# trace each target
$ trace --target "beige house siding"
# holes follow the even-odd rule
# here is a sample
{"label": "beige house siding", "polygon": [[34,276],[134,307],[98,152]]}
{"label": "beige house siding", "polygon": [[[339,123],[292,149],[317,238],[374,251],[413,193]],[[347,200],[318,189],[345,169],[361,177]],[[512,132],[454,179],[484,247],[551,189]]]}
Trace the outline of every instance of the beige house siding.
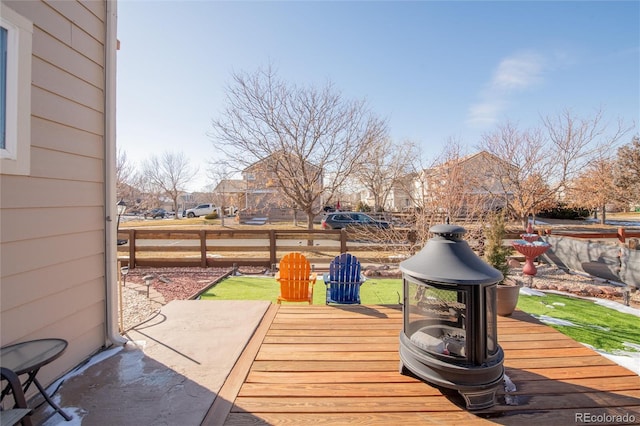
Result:
{"label": "beige house siding", "polygon": [[33,23],[31,106],[31,150],[30,173],[26,176],[0,174],[0,344],[5,345],[35,338],[59,337],[67,340],[70,344],[63,356],[42,370],[38,377],[43,384],[48,384],[101,348],[106,343],[105,162],[105,77],[106,6],[104,1],[2,1],[3,7],[7,6]]}
{"label": "beige house siding", "polygon": [[[275,168],[278,162],[277,156],[287,157],[284,162],[292,169],[292,164],[297,164],[296,172],[301,173],[303,169],[300,165],[303,161],[310,180],[316,176],[316,180],[312,184],[316,189],[322,187],[322,178],[321,169],[308,161],[283,152],[277,152],[245,168],[242,172],[245,189],[244,199],[238,201],[241,206],[246,206],[249,211],[259,212],[268,216],[270,211],[279,212],[283,209],[291,209],[292,201],[285,195]],[[315,203],[315,209],[320,210],[321,206],[319,198]],[[282,177],[287,178],[285,172]]]}
{"label": "beige house siding", "polygon": [[[452,211],[454,215],[473,214],[474,211],[489,211],[505,205],[505,198],[510,196],[510,192],[504,189],[500,183],[500,171],[514,166],[485,151],[482,151],[469,156],[448,161],[433,168],[423,170],[421,178],[416,184],[417,194],[424,193],[425,208],[437,211]],[[448,197],[450,187],[456,187],[457,197]]]}

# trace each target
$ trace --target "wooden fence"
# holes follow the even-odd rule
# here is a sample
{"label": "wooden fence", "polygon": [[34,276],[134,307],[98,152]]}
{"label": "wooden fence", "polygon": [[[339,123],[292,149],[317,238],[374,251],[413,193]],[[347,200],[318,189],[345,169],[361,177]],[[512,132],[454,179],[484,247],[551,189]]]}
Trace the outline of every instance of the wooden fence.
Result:
{"label": "wooden fence", "polygon": [[373,235],[359,235],[343,230],[279,230],[267,229],[245,230],[149,230],[129,229],[118,231],[118,239],[128,242],[118,246],[118,260],[131,268],[140,267],[212,267],[257,266],[271,268],[278,263],[281,257],[288,252],[297,251],[303,253],[311,263],[322,269],[338,254],[348,252],[355,254],[363,263],[392,263],[402,260],[400,253],[409,253],[411,245],[407,239],[408,231],[393,231],[393,243],[382,234],[376,238],[367,238]]}
{"label": "wooden fence", "polygon": [[[326,268],[331,260],[340,253],[349,252],[357,256],[362,263],[398,263],[418,248],[409,242],[410,230],[380,231],[376,233],[339,230],[278,230],[270,229],[226,230],[183,230],[129,229],[118,231],[118,240],[126,240],[127,244],[118,246],[118,260],[131,268],[142,266],[149,267],[212,267],[257,266],[270,268],[277,264],[283,255],[292,251],[302,252],[319,270]],[[546,234],[584,239],[618,240],[623,243],[628,240],[630,249],[638,250],[639,231],[620,229],[596,233],[586,230],[547,230]],[[506,235],[506,238],[517,239],[520,234]]]}
{"label": "wooden fence", "polygon": [[617,229],[604,230],[598,231],[592,231],[581,229],[574,230],[570,229],[561,230],[545,229],[545,235],[564,236],[585,239],[601,240],[616,239],[623,244],[627,243],[627,239],[635,239],[640,238],[640,231],[636,230],[628,230],[622,227],[618,227]]}

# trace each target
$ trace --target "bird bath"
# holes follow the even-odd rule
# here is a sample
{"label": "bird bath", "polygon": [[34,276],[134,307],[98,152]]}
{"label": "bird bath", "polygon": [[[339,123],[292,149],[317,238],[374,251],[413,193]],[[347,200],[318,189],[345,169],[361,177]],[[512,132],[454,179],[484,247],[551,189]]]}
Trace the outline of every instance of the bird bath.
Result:
{"label": "bird bath", "polygon": [[531,222],[528,222],[528,227],[527,225],[526,233],[520,235],[522,239],[528,242],[532,243],[538,241],[539,238],[538,234],[534,233],[533,227]]}
{"label": "bird bath", "polygon": [[534,233],[526,233],[520,235],[522,239],[530,243],[532,243],[538,241],[539,237],[539,235]]}
{"label": "bird bath", "polygon": [[538,241],[539,236],[533,232],[533,229],[531,223],[529,223],[526,234],[521,234],[521,240],[516,240],[512,242],[512,245],[516,251],[525,256],[525,264],[523,268],[523,274],[527,275],[531,278],[536,275],[537,269],[532,261],[537,257],[540,256],[550,248],[550,244],[543,241]]}

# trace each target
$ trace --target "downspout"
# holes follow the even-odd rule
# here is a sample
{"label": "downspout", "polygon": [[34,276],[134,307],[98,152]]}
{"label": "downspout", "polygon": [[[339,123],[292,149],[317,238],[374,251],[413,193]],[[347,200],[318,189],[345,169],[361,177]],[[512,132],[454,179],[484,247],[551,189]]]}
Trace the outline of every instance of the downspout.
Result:
{"label": "downspout", "polygon": [[105,145],[104,160],[105,202],[105,272],[106,326],[106,346],[114,344],[123,345],[128,341],[119,333],[118,322],[119,309],[118,305],[117,258],[117,240],[116,223],[114,219],[117,215],[116,206],[116,180],[115,176],[116,164],[116,82],[117,20],[117,0],[106,0],[105,80],[104,147]]}

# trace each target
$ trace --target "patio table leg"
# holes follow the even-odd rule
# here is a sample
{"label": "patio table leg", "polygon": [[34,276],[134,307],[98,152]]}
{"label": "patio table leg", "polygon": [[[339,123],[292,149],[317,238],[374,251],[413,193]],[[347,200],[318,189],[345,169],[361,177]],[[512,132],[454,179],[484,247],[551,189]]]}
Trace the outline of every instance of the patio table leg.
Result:
{"label": "patio table leg", "polygon": [[34,375],[33,382],[43,396],[47,403],[67,421],[69,421],[73,418],[63,411],[61,407],[60,407],[53,401],[39,382]]}

